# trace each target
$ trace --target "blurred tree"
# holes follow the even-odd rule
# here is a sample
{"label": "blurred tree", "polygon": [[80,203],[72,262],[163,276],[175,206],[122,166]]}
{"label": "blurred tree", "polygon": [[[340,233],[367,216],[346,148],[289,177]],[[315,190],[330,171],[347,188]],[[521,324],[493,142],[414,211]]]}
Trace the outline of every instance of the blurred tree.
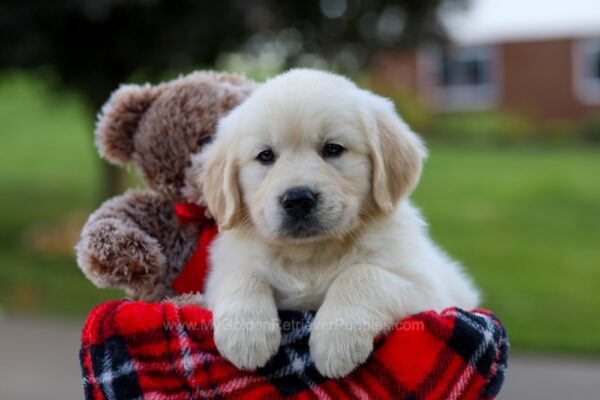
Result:
{"label": "blurred tree", "polygon": [[[359,68],[368,62],[370,55],[379,47],[410,46],[423,39],[444,37],[438,18],[438,10],[444,4],[463,4],[469,0],[407,0],[401,1],[367,0],[278,1],[274,0],[222,0],[218,1],[184,0],[1,0],[0,5],[0,69],[14,68],[41,69],[50,73],[59,88],[76,91],[84,98],[91,113],[95,113],[120,82],[135,79],[155,79],[166,71],[183,70],[201,66],[213,66],[220,54],[236,50],[261,51],[276,38],[286,65],[298,64],[305,54],[321,55],[339,67]],[[119,191],[118,171],[105,163],[104,197]]]}

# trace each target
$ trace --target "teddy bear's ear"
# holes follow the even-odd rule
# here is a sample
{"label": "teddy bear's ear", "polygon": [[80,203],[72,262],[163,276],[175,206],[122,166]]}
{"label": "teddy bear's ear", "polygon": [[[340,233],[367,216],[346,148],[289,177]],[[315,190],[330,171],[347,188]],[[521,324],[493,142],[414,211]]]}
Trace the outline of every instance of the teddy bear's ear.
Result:
{"label": "teddy bear's ear", "polygon": [[153,102],[157,98],[161,88],[147,84],[141,85],[123,85],[113,93],[100,112],[97,121],[95,135],[96,144],[101,156],[110,162],[117,165],[125,165],[130,161],[134,150],[134,137],[141,119]]}

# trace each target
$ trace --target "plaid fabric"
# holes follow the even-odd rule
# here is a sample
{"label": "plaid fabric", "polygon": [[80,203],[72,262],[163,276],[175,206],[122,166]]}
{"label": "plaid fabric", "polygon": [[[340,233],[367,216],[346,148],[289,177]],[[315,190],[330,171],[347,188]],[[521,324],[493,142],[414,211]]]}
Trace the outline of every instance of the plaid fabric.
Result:
{"label": "plaid fabric", "polygon": [[467,312],[453,307],[440,313],[424,312],[401,321],[394,330],[375,344],[375,350],[367,362],[345,378],[334,380],[325,378],[318,373],[309,355],[308,340],[314,313],[281,312],[282,342],[279,352],[264,368],[253,372],[239,370],[219,355],[212,338],[211,312],[192,306],[179,307],[169,304],[118,301],[101,304],[91,312],[83,329],[80,355],[85,395],[87,400],[112,399],[187,400],[192,399],[330,399],[353,398],[368,399],[493,399],[499,392],[507,365],[508,343],[505,329],[492,314],[483,310]]}

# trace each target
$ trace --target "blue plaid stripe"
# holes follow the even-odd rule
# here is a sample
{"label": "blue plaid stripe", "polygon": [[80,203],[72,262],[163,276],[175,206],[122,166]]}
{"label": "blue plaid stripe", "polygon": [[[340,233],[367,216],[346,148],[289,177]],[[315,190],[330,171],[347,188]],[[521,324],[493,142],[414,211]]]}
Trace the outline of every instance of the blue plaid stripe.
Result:
{"label": "blue plaid stripe", "polygon": [[142,391],[139,385],[137,376],[131,355],[128,351],[127,346],[123,338],[119,336],[114,336],[107,339],[103,344],[91,345],[91,354],[94,373],[99,386],[106,400],[127,399],[135,400],[142,399]]}
{"label": "blue plaid stripe", "polygon": [[277,389],[282,396],[291,396],[306,390],[318,390],[319,385],[326,379],[318,373],[310,356],[308,343],[310,335],[310,329],[316,313],[310,312],[281,311],[279,315],[281,326],[282,339],[280,348],[277,354],[271,359],[267,365],[259,370],[260,374],[266,377]]}
{"label": "blue plaid stripe", "polygon": [[508,348],[508,337],[504,328],[494,317],[479,313],[465,311],[457,308],[455,326],[448,344],[477,370],[482,376],[487,377],[492,373],[493,364],[496,363],[494,376],[487,384],[484,390],[485,397],[492,398],[496,397],[502,385],[507,366]]}

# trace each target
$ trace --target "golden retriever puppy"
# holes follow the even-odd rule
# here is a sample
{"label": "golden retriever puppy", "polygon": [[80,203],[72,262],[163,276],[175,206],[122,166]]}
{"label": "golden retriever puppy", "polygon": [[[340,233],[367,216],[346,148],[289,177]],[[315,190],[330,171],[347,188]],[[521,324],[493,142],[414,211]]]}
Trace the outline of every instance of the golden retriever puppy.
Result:
{"label": "golden retriever puppy", "polygon": [[452,261],[429,240],[424,220],[407,198],[419,179],[425,150],[420,140],[397,115],[391,101],[359,88],[343,77],[314,70],[296,69],[269,80],[221,121],[213,145],[195,160],[207,205],[222,230],[212,247],[212,268],[207,279],[206,301],[214,316],[214,338],[220,353],[239,368],[252,369],[263,366],[277,351],[280,343],[277,309],[317,310],[309,343],[312,359],[320,373],[329,377],[343,377],[368,358],[375,338],[389,330],[403,317],[426,310],[441,310],[452,305],[470,309],[478,304],[478,292],[456,262]]}

